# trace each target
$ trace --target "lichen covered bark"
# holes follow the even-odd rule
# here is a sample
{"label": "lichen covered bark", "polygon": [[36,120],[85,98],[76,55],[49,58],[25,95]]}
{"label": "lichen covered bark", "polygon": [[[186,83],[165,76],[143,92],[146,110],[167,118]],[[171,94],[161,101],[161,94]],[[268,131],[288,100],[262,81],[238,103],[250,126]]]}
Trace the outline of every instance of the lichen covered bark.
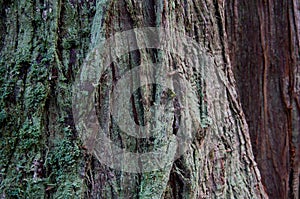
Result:
{"label": "lichen covered bark", "polygon": [[[111,170],[112,176],[103,184],[101,178],[95,179],[95,183],[104,190],[100,193],[94,190],[103,197],[146,198],[238,198],[266,198],[260,179],[260,175],[253,157],[247,125],[235,92],[235,84],[232,74],[227,54],[224,24],[224,9],[222,3],[207,1],[195,1],[190,2],[182,1],[113,1],[109,4],[101,3],[97,9],[102,16],[103,10],[107,11],[102,26],[98,22],[96,33],[101,32],[100,36],[95,38],[95,42],[104,40],[117,32],[139,27],[155,26],[183,32],[196,40],[206,48],[210,65],[192,60],[179,60],[167,53],[163,55],[170,65],[170,70],[184,71],[187,78],[191,80],[201,102],[205,108],[199,110],[203,116],[203,132],[198,132],[199,140],[195,139],[185,154],[174,162],[171,169],[167,168],[155,172],[136,174],[115,171]],[[105,75],[106,80],[100,81],[100,85],[112,84],[119,79],[123,71],[133,68],[141,63],[151,60],[152,62],[159,61],[158,57],[159,52],[153,51],[138,50],[122,57],[117,64],[113,64],[111,71]],[[144,106],[135,100],[135,109],[139,113],[137,120],[145,117]],[[124,137],[115,142],[130,143],[136,145],[136,141],[132,141],[129,137]],[[101,102],[105,105],[105,87],[100,93]],[[114,133],[120,133],[117,129],[109,129],[113,140]],[[103,118],[111,118],[108,112]],[[97,167],[102,168],[99,163]]]}
{"label": "lichen covered bark", "polygon": [[85,163],[83,152],[80,148],[80,142],[76,137],[76,132],[72,121],[71,96],[71,86],[76,71],[80,67],[89,45],[90,40],[89,35],[95,6],[93,2],[45,1],[2,1],[0,6],[1,14],[1,64],[1,80],[0,102],[1,106],[0,119],[1,124],[0,161],[0,186],[1,198],[44,198],[52,196],[56,198],[67,198],[82,197],[85,191],[84,178],[82,173]]}
{"label": "lichen covered bark", "polygon": [[[0,25],[2,44],[0,65],[1,102],[0,123],[1,121],[0,189],[2,198],[10,198],[14,197],[27,198],[39,197],[44,198],[200,198],[267,198],[260,181],[260,175],[253,157],[247,126],[235,90],[235,83],[232,75],[227,50],[224,23],[224,7],[222,3],[208,0],[190,1],[179,0],[173,1],[157,1],[153,0],[139,1],[70,1],[24,1],[2,1],[0,12],[4,13]],[[111,118],[109,99],[110,86],[116,83],[123,73],[149,61],[167,64],[168,69],[181,75],[191,83],[199,101],[198,111],[201,117],[200,131],[195,132],[193,143],[187,146],[187,152],[168,167],[156,171],[141,173],[130,173],[112,169],[98,161],[87,149],[91,147],[82,144],[76,131],[72,112],[72,84],[88,52],[101,42],[118,32],[147,26],[162,27],[170,31],[178,31],[194,39],[205,49],[206,60],[190,59],[184,60],[171,53],[153,49],[139,49],[123,55],[113,63],[99,81],[95,102],[99,121],[106,129],[112,141],[130,151],[144,152],[148,150],[149,140],[134,139],[121,131]],[[142,103],[141,96],[150,96],[159,101],[163,99],[158,87],[147,87],[133,92],[132,103],[132,116],[137,123],[144,123],[148,116],[146,111],[147,105],[154,103],[148,98]],[[163,124],[169,139],[176,133],[176,116],[165,114],[158,112],[167,121]],[[199,53],[196,47],[190,46],[188,53]],[[142,77],[134,77],[133,82],[140,82]],[[180,91],[180,87],[173,86],[174,91]],[[179,46],[177,50],[183,51],[184,46]],[[145,74],[155,72],[146,69]],[[171,90],[168,97],[174,98]],[[186,136],[190,136],[191,132],[186,131]],[[156,138],[164,142],[162,137]]]}

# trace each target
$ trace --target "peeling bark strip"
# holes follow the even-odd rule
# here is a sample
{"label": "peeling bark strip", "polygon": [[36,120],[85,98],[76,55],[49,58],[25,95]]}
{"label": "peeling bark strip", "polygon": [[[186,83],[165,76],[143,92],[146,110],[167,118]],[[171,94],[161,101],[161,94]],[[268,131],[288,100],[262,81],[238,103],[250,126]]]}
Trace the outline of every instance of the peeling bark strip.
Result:
{"label": "peeling bark strip", "polygon": [[[4,13],[0,25],[1,36],[0,85],[0,124],[0,198],[164,198],[168,199],[185,198],[268,198],[260,180],[260,174],[254,160],[247,125],[240,105],[238,101],[228,55],[225,33],[224,6],[221,1],[204,0],[190,1],[183,0],[167,1],[146,0],[80,1],[66,0],[52,1],[46,0],[34,1],[0,1],[0,13]],[[83,145],[77,134],[72,113],[72,84],[89,51],[99,43],[118,32],[148,26],[161,27],[170,30],[169,34],[176,30],[194,39],[206,49],[208,56],[207,60],[196,58],[200,52],[194,46],[182,45],[176,49],[195,56],[195,59],[183,59],[175,54],[156,49],[139,49],[123,55],[111,65],[99,80],[95,102],[99,122],[111,140],[120,147],[132,152],[144,153],[157,147],[157,139],[136,139],[122,132],[110,114],[110,95],[111,89],[125,72],[150,61],[163,63],[172,71],[178,71],[171,76],[179,75],[190,81],[198,98],[199,106],[196,110],[201,114],[201,127],[194,137],[193,143],[187,146],[187,152],[166,169],[144,173],[129,173],[108,168],[87,152],[90,145]],[[176,136],[178,123],[187,122],[180,111],[181,107],[176,98],[176,92],[180,92],[181,86],[174,83],[171,90],[163,90],[158,86],[147,86],[133,91],[133,84],[141,81],[145,76],[132,76],[132,84],[127,86],[131,93],[132,116],[137,123],[144,124],[149,118],[147,107],[153,103],[160,102],[170,108],[174,108],[174,114],[165,114],[158,111],[153,114],[165,118],[164,128],[166,132]],[[146,68],[142,73],[150,76],[166,71],[151,71]],[[298,88],[297,80],[292,83]],[[175,153],[181,149],[174,148]],[[192,133],[186,130],[186,135]]]}
{"label": "peeling bark strip", "polygon": [[243,108],[246,114],[246,118],[249,125],[251,139],[255,157],[262,175],[262,180],[270,198],[299,198],[299,170],[300,164],[299,160],[300,154],[299,142],[300,137],[299,130],[300,118],[299,99],[300,95],[299,90],[299,70],[300,66],[299,47],[299,36],[300,22],[299,1],[287,0],[289,1],[237,1],[233,0],[226,3],[226,29],[229,40],[230,57],[233,68],[238,84],[238,88]]}

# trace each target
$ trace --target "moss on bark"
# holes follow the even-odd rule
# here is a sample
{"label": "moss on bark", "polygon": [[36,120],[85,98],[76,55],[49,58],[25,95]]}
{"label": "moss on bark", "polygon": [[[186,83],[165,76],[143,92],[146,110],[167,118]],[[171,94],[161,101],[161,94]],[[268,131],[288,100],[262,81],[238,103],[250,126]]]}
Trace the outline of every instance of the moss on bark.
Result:
{"label": "moss on bark", "polygon": [[[74,1],[70,0],[46,1],[29,1],[21,0],[7,2],[0,10],[6,13],[1,21],[0,28],[6,32],[1,51],[0,70],[1,94],[0,105],[1,138],[0,147],[0,195],[4,198],[147,198],[266,198],[260,179],[259,172],[254,161],[246,123],[235,93],[235,83],[232,77],[224,32],[224,7],[220,1],[187,1],[183,0],[161,1],[148,0],[144,1]],[[167,168],[157,171],[137,174],[114,170],[102,164],[88,152],[78,137],[72,113],[72,84],[88,52],[100,42],[108,38],[117,32],[146,26],[154,26],[179,31],[195,39],[206,50],[208,62],[201,60],[184,60],[168,52],[161,52],[157,50],[141,49],[126,54],[113,64],[100,80],[97,96],[99,122],[106,126],[111,139],[117,144],[126,146],[133,151],[146,151],[148,142],[135,139],[123,134],[111,119],[109,111],[110,105],[105,94],[123,73],[137,66],[143,61],[165,61],[171,71],[177,71],[191,82],[200,104],[197,110],[201,116],[202,130],[196,133],[194,140],[184,155]],[[135,110],[133,116],[138,123],[147,119],[146,106],[141,101],[141,91],[133,95],[132,103]],[[168,138],[174,137],[176,118],[166,114],[166,121],[171,118],[171,122],[164,124]],[[191,52],[197,55],[198,49],[191,47]],[[142,77],[137,77],[133,81],[139,82]],[[190,136],[191,132],[186,131],[186,135]],[[153,97],[161,100],[159,95]],[[144,89],[146,94],[151,90]],[[159,140],[164,143],[163,136]],[[184,50],[182,45],[179,50]]]}

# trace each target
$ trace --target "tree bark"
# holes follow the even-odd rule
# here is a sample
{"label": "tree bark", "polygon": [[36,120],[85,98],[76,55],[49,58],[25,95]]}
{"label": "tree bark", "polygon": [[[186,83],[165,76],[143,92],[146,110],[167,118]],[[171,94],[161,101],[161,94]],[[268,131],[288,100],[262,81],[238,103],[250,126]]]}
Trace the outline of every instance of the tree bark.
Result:
{"label": "tree bark", "polygon": [[[64,1],[1,1],[2,16],[0,25],[1,35],[1,93],[1,121],[0,166],[1,198],[173,198],[268,198],[260,181],[260,174],[253,157],[247,123],[238,100],[228,54],[227,40],[225,32],[224,6],[222,2],[209,0],[189,1],[182,0],[172,1],[156,1],[152,0],[138,1]],[[113,62],[100,78],[95,99],[99,123],[106,128],[111,140],[129,150],[142,153],[148,150],[148,140],[135,139],[121,132],[112,119],[109,102],[111,86],[117,83],[123,73],[149,61],[167,63],[167,71],[179,73],[190,82],[200,105],[190,111],[187,121],[192,121],[192,111],[198,112],[201,122],[192,142],[187,147],[186,152],[169,166],[156,171],[133,173],[113,169],[99,161],[92,153],[94,147],[79,139],[81,133],[76,130],[72,110],[72,86],[88,53],[100,42],[119,32],[147,26],[161,27],[171,32],[178,31],[192,38],[205,49],[206,61],[195,59],[182,59],[170,53],[157,50],[139,49],[121,56],[117,62]],[[133,91],[132,104],[132,114],[136,123],[143,123],[147,118],[146,109],[150,102],[148,97],[145,104],[141,102],[143,95],[148,93],[152,96],[159,93],[157,87],[153,86],[142,91]],[[181,114],[180,110],[172,115],[161,113],[167,120],[161,126],[166,129],[168,140],[177,135],[176,123]],[[195,55],[200,54],[196,46],[182,46],[175,49]],[[180,87],[173,86],[171,92],[180,92]],[[141,75],[132,81],[141,82]],[[184,136],[189,136],[193,133],[186,130]],[[173,108],[179,108],[174,99]],[[157,72],[146,69],[145,73]],[[125,166],[130,159],[124,159]],[[175,147],[174,151],[181,150]]]}
{"label": "tree bark", "polygon": [[299,12],[299,1],[233,1],[226,3],[226,30],[229,40],[230,57],[233,68],[238,84],[238,91],[241,98],[242,107],[245,112],[249,128],[254,154],[262,175],[262,180],[270,198],[299,198],[299,159],[300,155],[299,142],[299,126],[300,122],[299,107],[299,30],[300,27],[299,22],[300,17]]}

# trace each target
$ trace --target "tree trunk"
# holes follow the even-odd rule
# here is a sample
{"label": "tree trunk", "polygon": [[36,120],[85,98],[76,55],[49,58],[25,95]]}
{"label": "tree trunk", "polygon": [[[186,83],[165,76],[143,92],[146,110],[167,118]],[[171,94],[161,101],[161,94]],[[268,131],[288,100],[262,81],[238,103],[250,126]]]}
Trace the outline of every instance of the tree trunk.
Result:
{"label": "tree trunk", "polygon": [[230,58],[238,84],[238,90],[249,127],[250,135],[253,147],[253,151],[262,175],[262,180],[270,198],[299,198],[299,159],[300,155],[299,140],[300,109],[299,108],[299,69],[300,64],[299,53],[299,34],[300,26],[299,1],[257,1],[228,1],[226,11],[227,34],[229,39]]}
{"label": "tree trunk", "polygon": [[[1,66],[0,70],[1,94],[1,110],[0,117],[1,127],[0,166],[1,198],[175,198],[268,198],[260,181],[260,174],[253,157],[247,124],[236,94],[228,53],[225,33],[224,6],[222,2],[209,0],[189,1],[182,0],[172,1],[137,0],[91,1],[6,1],[1,0]],[[78,77],[88,77],[93,74],[81,73],[88,67],[93,56],[97,56],[97,50],[104,50],[109,53],[106,58],[115,56],[114,48],[98,49],[99,44],[119,32],[150,26],[162,28],[170,52],[165,52],[161,49],[125,49],[126,53],[116,58],[102,74],[95,84],[96,92],[92,99],[92,107],[97,114],[97,118],[89,118],[100,125],[114,145],[136,154],[151,151],[163,150],[162,146],[171,146],[171,150],[164,151],[163,155],[174,161],[159,168],[145,171],[146,164],[152,164],[148,158],[146,163],[139,158],[135,165],[128,165],[132,160],[126,156],[112,162],[120,164],[117,168],[102,161],[111,158],[110,154],[99,153],[98,135],[87,133],[93,128],[78,129],[77,116],[73,111],[75,107],[79,107],[85,102],[71,103],[74,97],[90,90],[80,90],[76,94],[72,89]],[[137,76],[131,76],[127,89],[120,93],[123,98],[128,89],[131,93],[130,116],[138,126],[143,126],[149,119],[154,117],[148,108],[156,103],[173,110],[173,112],[154,111],[154,115],[164,120],[158,126],[163,130],[156,132],[154,138],[135,138],[121,131],[116,121],[123,116],[118,111],[113,115],[113,104],[118,100],[112,94],[126,72],[134,71],[140,64],[159,63],[165,66],[164,71],[157,71],[147,67]],[[153,83],[135,90],[134,85],[143,81],[147,82],[151,76],[162,75],[167,72],[166,78],[171,76],[168,90]],[[176,83],[173,77],[178,77],[191,85],[192,100],[187,96],[178,97],[185,85]],[[138,46],[143,42],[154,41],[150,34],[145,34],[142,42],[138,37],[138,29],[133,34],[136,43],[129,45]],[[188,141],[180,145],[176,141],[182,137]],[[132,166],[136,166],[138,172],[127,172]],[[189,43],[184,40],[187,36],[197,43]],[[179,31],[184,37],[178,38],[179,34],[171,35]],[[117,45],[116,50],[122,50],[123,46]],[[177,52],[183,52],[183,58],[179,56]],[[94,64],[99,64],[98,60],[92,60]],[[174,37],[178,40],[167,39]],[[185,103],[187,107],[180,107]]]}

